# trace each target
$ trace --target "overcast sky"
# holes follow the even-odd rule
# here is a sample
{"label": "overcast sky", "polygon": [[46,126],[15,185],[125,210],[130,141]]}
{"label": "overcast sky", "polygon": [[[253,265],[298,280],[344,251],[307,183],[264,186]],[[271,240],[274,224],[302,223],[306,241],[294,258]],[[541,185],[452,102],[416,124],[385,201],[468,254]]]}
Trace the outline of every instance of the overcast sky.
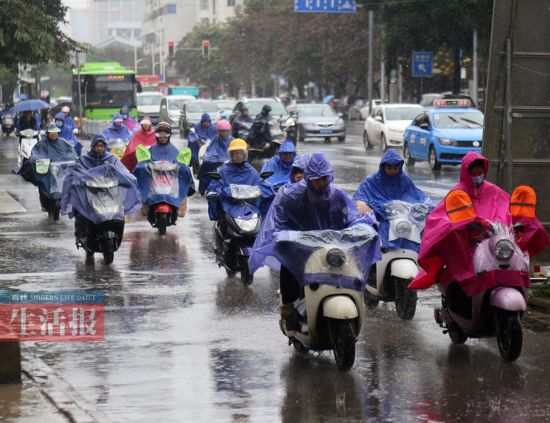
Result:
{"label": "overcast sky", "polygon": [[76,8],[76,9],[80,8],[84,8],[86,5],[87,0],[63,0],[63,4],[71,8]]}

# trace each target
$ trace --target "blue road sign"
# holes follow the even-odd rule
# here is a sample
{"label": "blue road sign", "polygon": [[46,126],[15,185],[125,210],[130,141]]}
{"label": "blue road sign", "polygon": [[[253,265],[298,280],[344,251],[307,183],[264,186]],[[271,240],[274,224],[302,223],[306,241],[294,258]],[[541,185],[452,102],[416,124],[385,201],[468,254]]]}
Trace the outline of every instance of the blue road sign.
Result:
{"label": "blue road sign", "polygon": [[295,0],[295,12],[313,12],[336,13],[356,13],[356,5],[355,0]]}
{"label": "blue road sign", "polygon": [[423,51],[413,51],[412,64],[412,77],[432,77],[433,73],[433,52]]}

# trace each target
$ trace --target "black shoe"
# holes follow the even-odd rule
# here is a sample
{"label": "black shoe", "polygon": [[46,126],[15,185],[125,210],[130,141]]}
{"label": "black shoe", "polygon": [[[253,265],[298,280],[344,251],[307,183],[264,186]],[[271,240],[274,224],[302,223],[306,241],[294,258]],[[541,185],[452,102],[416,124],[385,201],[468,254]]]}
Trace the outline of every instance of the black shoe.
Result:
{"label": "black shoe", "polygon": [[301,332],[303,319],[299,312],[295,309],[292,309],[292,312],[290,317],[285,321],[287,330]]}

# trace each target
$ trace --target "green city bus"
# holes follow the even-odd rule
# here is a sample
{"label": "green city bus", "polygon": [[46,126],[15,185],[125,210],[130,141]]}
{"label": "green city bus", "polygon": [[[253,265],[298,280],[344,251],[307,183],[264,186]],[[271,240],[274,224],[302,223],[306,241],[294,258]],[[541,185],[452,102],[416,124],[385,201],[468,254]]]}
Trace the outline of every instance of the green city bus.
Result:
{"label": "green city bus", "polygon": [[[136,94],[140,87],[136,81],[134,71],[121,66],[118,62],[87,62],[80,65],[80,75],[82,114],[84,118],[95,120],[111,120],[113,114],[117,113],[123,105],[129,105],[131,115],[137,117]],[[77,111],[79,107],[78,84],[78,76],[76,68],[73,72],[73,80],[72,87],[74,107]]]}

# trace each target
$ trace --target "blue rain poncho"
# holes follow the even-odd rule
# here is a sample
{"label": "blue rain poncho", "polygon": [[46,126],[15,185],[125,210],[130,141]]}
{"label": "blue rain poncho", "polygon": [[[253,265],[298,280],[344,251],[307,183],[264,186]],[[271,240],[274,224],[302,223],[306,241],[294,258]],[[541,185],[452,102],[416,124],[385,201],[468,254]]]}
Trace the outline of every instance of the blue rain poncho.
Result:
{"label": "blue rain poncho", "polygon": [[[353,200],[359,200],[368,204],[374,211],[376,216],[380,223],[379,231],[382,243],[386,247],[391,249],[403,247],[419,252],[419,244],[412,241],[400,238],[389,242],[389,224],[386,207],[389,203],[395,200],[399,200],[406,203],[415,204],[425,204],[430,211],[434,206],[428,195],[416,187],[410,177],[403,172],[403,158],[393,149],[388,149],[383,156],[380,162],[379,170],[366,177],[357,190],[353,197]],[[400,167],[398,174],[395,176],[388,176],[383,169],[386,164]]]}
{"label": "blue rain poncho", "polygon": [[119,126],[115,124],[115,119],[122,119],[122,116],[118,113],[113,116],[111,125],[103,130],[103,135],[107,141],[114,139],[121,139],[125,142],[131,138],[132,134],[128,128],[121,122]]}
{"label": "blue rain poncho", "polygon": [[[261,173],[266,172],[273,172],[273,175],[266,179],[266,182],[274,187],[286,184],[290,182],[290,174],[294,159],[296,155],[296,151],[293,141],[286,140],[279,149],[277,155],[269,159],[264,165],[261,170]],[[291,153],[293,159],[288,162],[284,162],[280,156],[284,153]]]}
{"label": "blue rain poncho", "polygon": [[123,170],[106,160],[97,166],[86,168],[81,161],[69,171],[63,185],[63,193],[61,201],[61,214],[67,214],[72,218],[76,212],[88,220],[96,224],[111,220],[124,221],[124,215],[136,213],[141,207],[140,196],[136,186],[136,180],[123,165]]}
{"label": "blue rain poncho", "polygon": [[303,154],[294,158],[294,160],[291,167],[290,179],[290,183],[295,183],[296,181],[294,173],[298,170],[301,170],[301,172],[305,172],[305,169],[309,160],[309,155],[307,154]]}
{"label": "blue rain poncho", "polygon": [[[194,194],[195,190],[194,181],[188,163],[190,159],[191,153],[187,147],[180,152],[173,144],[169,143],[163,145],[157,142],[148,149],[141,144],[136,151],[139,160],[140,152],[146,152],[147,158],[140,160],[133,172],[137,179],[139,192],[145,205],[149,205],[164,202],[178,208],[185,198]],[[187,149],[188,155],[182,153],[186,151]],[[182,156],[186,156],[185,160]]]}
{"label": "blue rain poncho", "polygon": [[322,268],[313,276],[317,282],[359,290],[363,289],[371,264],[380,256],[377,232],[373,228],[374,221],[368,216],[362,217],[352,201],[344,191],[329,184],[323,192],[316,191],[311,184],[311,180],[325,176],[333,180],[333,171],[323,153],[313,153],[305,169],[305,179],[297,183],[286,185],[280,189],[269,211],[255,242],[250,260],[250,271],[254,272],[265,263],[275,268],[277,262],[290,270],[302,286],[310,282],[309,276],[305,274],[305,264],[312,253],[328,243],[336,244],[349,251],[356,259],[362,277],[349,278],[345,276],[323,275]]}
{"label": "blue rain poncho", "polygon": [[197,123],[193,126],[194,132],[189,132],[188,139],[188,146],[192,152],[192,160],[198,163],[198,154],[200,149],[199,142],[198,144],[199,139],[204,141],[209,140],[213,140],[217,135],[215,127],[212,124],[207,128],[202,125],[203,122],[208,121],[213,121],[208,113],[204,113],[201,117],[201,121]]}
{"label": "blue rain poncho", "polygon": [[245,216],[251,213],[258,213],[258,210],[260,198],[245,205],[232,201],[232,190],[231,185],[252,186],[256,186],[260,187],[262,181],[256,169],[247,162],[241,163],[235,163],[227,162],[220,168],[219,172],[222,178],[219,180],[212,180],[207,188],[208,192],[215,192],[219,195],[217,199],[208,199],[209,206],[208,211],[210,220],[216,221],[218,218],[218,207],[220,204],[225,212],[232,216]]}
{"label": "blue rain poncho", "polygon": [[82,165],[86,169],[90,169],[104,164],[109,163],[122,173],[127,175],[129,179],[135,178],[131,174],[123,164],[117,157],[110,153],[106,151],[101,154],[97,154],[94,150],[95,145],[99,142],[103,142],[107,146],[107,142],[102,135],[96,135],[92,141],[90,150],[84,154],[78,159],[78,163]]}
{"label": "blue rain poncho", "polygon": [[[55,141],[51,141],[46,135],[34,146],[29,159],[21,168],[17,173],[21,174],[25,179],[37,186],[41,194],[49,198],[61,199],[62,186],[64,177],[69,166],[77,159],[76,154],[72,146],[64,140],[59,138]],[[48,165],[41,169],[42,165],[36,163],[47,159],[50,161]]]}
{"label": "blue rain poncho", "polygon": [[199,178],[199,192],[203,196],[211,179],[207,176],[207,173],[216,171],[222,164],[228,160],[227,150],[231,141],[233,140],[233,136],[228,136],[225,140],[218,135],[217,134],[207,147],[205,154],[204,160],[199,169],[198,180]]}
{"label": "blue rain poncho", "polygon": [[62,122],[62,126],[57,125],[61,130],[59,137],[64,139],[72,145],[78,157],[81,155],[82,147],[83,147],[79,140],[76,137],[73,131],[74,129],[74,120],[73,125],[67,124],[67,119],[64,113],[60,112],[55,115],[56,126],[58,122]]}

